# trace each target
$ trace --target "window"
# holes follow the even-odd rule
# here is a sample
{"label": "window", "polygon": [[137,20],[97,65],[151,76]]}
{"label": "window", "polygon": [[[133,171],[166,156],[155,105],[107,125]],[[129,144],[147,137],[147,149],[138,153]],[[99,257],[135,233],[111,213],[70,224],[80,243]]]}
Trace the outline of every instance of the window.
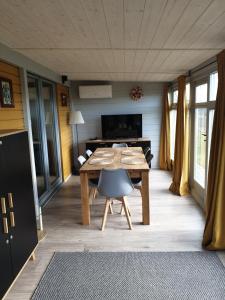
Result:
{"label": "window", "polygon": [[172,101],[171,92],[168,92],[168,97],[169,107],[172,103]]}
{"label": "window", "polygon": [[192,176],[193,182],[193,187],[195,190],[195,194],[199,201],[204,208],[205,202],[205,193],[207,186],[208,169],[209,163],[211,143],[212,132],[214,115],[214,110],[217,92],[218,84],[218,74],[215,70],[207,75],[203,78],[202,76],[195,84],[195,96],[193,104],[194,111],[193,109],[194,116],[193,120],[194,124],[193,149],[193,160],[192,158],[193,170]]}
{"label": "window", "polygon": [[195,111],[195,129],[194,150],[194,178],[204,189],[205,185],[205,179],[206,157],[206,153],[207,121],[207,109],[205,108],[197,108]]}
{"label": "window", "polygon": [[170,104],[170,152],[171,160],[174,160],[175,146],[176,127],[176,125],[177,109],[178,95],[178,91],[176,88],[172,93],[172,98]]}
{"label": "window", "polygon": [[[178,95],[178,91],[176,88],[172,93],[172,98],[170,102],[169,101],[170,105],[170,151],[171,159],[174,160],[175,148],[176,127],[177,111]],[[190,101],[190,83],[187,83],[186,86],[186,100],[188,104]]]}
{"label": "window", "polygon": [[173,93],[173,103],[177,103],[178,101],[178,90],[174,90]]}
{"label": "window", "polygon": [[216,99],[217,94],[218,82],[218,72],[215,72],[210,74],[210,83],[209,98],[210,101],[215,101]]}
{"label": "window", "polygon": [[176,109],[172,109],[170,112],[170,151],[171,159],[174,160],[175,147],[175,143],[176,127],[176,121],[177,113]]}
{"label": "window", "polygon": [[186,100],[189,105],[190,102],[190,83],[187,83],[186,86]]}
{"label": "window", "polygon": [[196,93],[195,97],[196,103],[202,103],[207,102],[207,85],[208,87],[207,83],[203,83],[205,84],[198,85],[196,88]]}
{"label": "window", "polygon": [[209,163],[210,151],[211,145],[212,131],[213,127],[214,113],[214,109],[210,109],[209,112],[209,121],[208,136],[208,161]]}

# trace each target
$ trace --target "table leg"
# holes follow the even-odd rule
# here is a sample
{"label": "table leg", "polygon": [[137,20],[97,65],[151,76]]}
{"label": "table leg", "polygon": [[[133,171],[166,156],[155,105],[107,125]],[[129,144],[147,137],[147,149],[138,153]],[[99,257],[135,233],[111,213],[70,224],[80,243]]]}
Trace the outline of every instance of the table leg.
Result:
{"label": "table leg", "polygon": [[141,191],[142,197],[142,212],[143,224],[146,225],[150,225],[150,212],[149,193],[149,172],[147,171],[143,171],[142,174],[142,193]]}
{"label": "table leg", "polygon": [[88,180],[88,176],[86,172],[82,172],[81,174],[80,172],[80,177],[81,195],[82,213],[82,224],[85,225],[89,225],[90,223],[90,214],[89,197],[89,189]]}

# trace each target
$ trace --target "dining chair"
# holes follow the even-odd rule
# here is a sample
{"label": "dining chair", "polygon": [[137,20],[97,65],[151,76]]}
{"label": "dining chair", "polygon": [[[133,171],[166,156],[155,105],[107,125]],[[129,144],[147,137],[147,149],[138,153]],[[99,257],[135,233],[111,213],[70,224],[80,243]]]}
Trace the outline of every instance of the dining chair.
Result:
{"label": "dining chair", "polygon": [[[90,190],[89,199],[90,199],[89,203],[92,204],[92,200],[94,200],[96,198],[97,192],[98,183],[99,179],[89,179],[89,184]],[[87,161],[84,156],[80,155],[78,158],[78,160],[80,167]]]}
{"label": "dining chair", "polygon": [[145,156],[145,157],[150,169],[151,169],[151,162],[154,156],[153,155],[151,152],[151,149],[150,148],[146,151]]}
{"label": "dining chair", "polygon": [[86,158],[83,156],[81,155],[77,158],[80,165],[80,167],[86,162]]}
{"label": "dining chair", "polygon": [[87,149],[86,152],[87,157],[90,158],[93,153],[90,149]]}
{"label": "dining chair", "polygon": [[129,146],[125,143],[113,143],[112,148],[118,148],[127,147]]}
{"label": "dining chair", "polygon": [[106,197],[104,216],[103,215],[101,230],[103,231],[105,227],[107,218],[108,212],[112,203],[112,198],[121,201],[124,209],[128,224],[130,230],[132,229],[132,225],[131,220],[130,213],[127,200],[127,196],[133,191],[133,186],[130,178],[127,171],[124,169],[103,169],[100,174],[98,188],[99,193]]}
{"label": "dining chair", "polygon": [[146,154],[150,149],[151,151],[151,148],[149,147],[145,147],[143,151],[145,156]]}

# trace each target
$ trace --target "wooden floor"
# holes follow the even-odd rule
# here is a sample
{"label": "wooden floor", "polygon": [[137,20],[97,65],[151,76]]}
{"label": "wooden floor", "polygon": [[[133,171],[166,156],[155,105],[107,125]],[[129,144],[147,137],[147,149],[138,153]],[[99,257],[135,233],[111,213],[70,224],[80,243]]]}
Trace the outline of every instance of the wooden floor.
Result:
{"label": "wooden floor", "polygon": [[[49,203],[43,212],[43,217],[44,227],[47,233],[46,238],[40,243],[36,252],[36,260],[29,262],[9,293],[6,299],[24,300],[29,299],[50,260],[54,251],[197,251],[202,250],[201,245],[202,235],[204,227],[204,217],[201,210],[191,197],[179,197],[172,194],[167,190],[172,180],[170,174],[164,171],[152,170],[150,176],[151,226],[140,225],[141,218],[141,200],[139,192],[135,191],[128,198],[131,211],[133,226],[133,230],[129,232],[125,217],[115,213],[114,215],[108,217],[105,232],[99,231],[104,208],[103,204],[104,200],[98,197],[93,204],[91,210],[91,226],[81,226],[81,211],[79,177],[72,177]],[[120,212],[120,204],[115,202],[113,206],[116,213]],[[220,254],[224,260],[224,254]]]}

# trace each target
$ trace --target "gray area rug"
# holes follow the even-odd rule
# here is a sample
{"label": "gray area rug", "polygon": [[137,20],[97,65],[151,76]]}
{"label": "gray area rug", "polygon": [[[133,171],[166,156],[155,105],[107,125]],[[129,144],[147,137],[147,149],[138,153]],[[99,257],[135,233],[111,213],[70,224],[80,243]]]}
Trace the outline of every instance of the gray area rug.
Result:
{"label": "gray area rug", "polygon": [[52,259],[49,264],[32,297],[33,300],[48,299],[106,299],[104,300],[113,299],[135,300],[142,299],[170,299],[195,300],[207,299],[220,300],[225,299],[225,269],[215,253],[207,252],[122,252],[89,252],[59,253],[54,254]]}

